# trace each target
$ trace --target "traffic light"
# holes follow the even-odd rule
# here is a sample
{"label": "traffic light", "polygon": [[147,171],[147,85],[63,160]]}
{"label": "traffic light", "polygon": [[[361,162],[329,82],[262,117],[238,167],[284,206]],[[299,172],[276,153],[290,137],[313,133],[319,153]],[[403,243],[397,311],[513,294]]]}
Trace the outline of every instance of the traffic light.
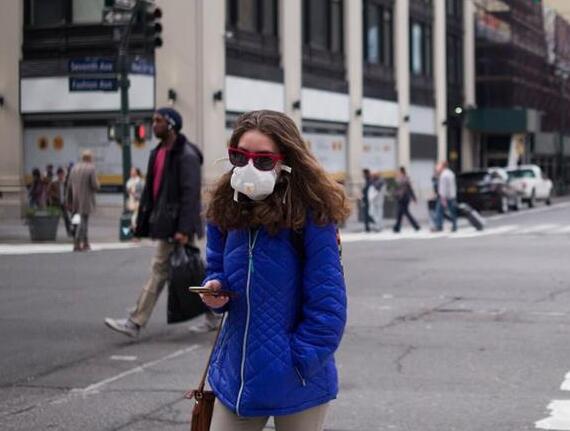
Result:
{"label": "traffic light", "polygon": [[136,123],[134,126],[134,143],[139,146],[144,145],[145,142],[149,139],[150,139],[150,132],[148,124],[142,123]]}
{"label": "traffic light", "polygon": [[153,50],[162,46],[163,45],[163,41],[161,37],[162,29],[162,25],[160,21],[162,17],[162,10],[153,3],[146,1],[142,13],[143,32],[146,46]]}

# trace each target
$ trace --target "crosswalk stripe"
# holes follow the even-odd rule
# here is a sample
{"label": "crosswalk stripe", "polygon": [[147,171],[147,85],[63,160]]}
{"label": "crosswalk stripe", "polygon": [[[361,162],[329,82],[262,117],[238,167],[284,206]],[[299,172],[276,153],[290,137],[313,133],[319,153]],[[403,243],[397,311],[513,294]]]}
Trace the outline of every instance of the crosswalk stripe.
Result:
{"label": "crosswalk stripe", "polygon": [[535,422],[535,426],[537,429],[552,430],[559,430],[561,431],[570,430],[570,400],[553,400],[547,407],[550,412],[550,417]]}

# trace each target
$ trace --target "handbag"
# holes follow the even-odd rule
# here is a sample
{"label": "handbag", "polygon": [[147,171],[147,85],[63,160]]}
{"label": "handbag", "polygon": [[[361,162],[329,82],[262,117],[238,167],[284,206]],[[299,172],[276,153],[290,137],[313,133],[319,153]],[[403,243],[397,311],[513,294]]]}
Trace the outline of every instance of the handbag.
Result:
{"label": "handbag", "polygon": [[196,247],[192,245],[185,245],[177,244],[169,256],[169,274],[167,308],[167,323],[170,324],[186,321],[206,312],[207,308],[197,294],[188,291],[188,286],[200,286],[205,276],[205,265],[200,255],[200,250]]}
{"label": "handbag", "polygon": [[194,399],[195,401],[192,411],[191,418],[191,431],[209,431],[211,423],[215,400],[215,394],[211,391],[206,391],[204,390],[206,378],[211,358],[215,347],[219,338],[222,327],[225,319],[223,317],[218,329],[216,336],[207,360],[206,366],[197,389],[189,390],[185,395],[185,399]]}

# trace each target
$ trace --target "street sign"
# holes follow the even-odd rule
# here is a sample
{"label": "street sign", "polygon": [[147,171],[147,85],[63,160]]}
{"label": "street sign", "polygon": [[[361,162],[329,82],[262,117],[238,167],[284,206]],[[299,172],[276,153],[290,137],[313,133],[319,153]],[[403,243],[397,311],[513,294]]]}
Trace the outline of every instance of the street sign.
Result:
{"label": "street sign", "polygon": [[155,67],[154,62],[148,60],[143,58],[137,58],[132,61],[130,71],[133,74],[147,75],[154,76],[155,72]]}
{"label": "street sign", "polygon": [[96,91],[113,92],[118,90],[118,80],[115,78],[77,78],[69,77],[69,92],[79,92]]}
{"label": "street sign", "polygon": [[122,10],[117,10],[110,8],[103,8],[103,16],[102,18],[103,24],[111,25],[118,24],[125,24],[129,23],[132,15],[132,11]]}
{"label": "street sign", "polygon": [[94,73],[116,73],[116,65],[114,60],[92,57],[94,58],[86,57],[87,58],[70,59],[68,63],[68,69],[69,73],[87,74]]}
{"label": "street sign", "polygon": [[115,9],[130,10],[135,6],[136,2],[136,0],[115,0],[114,2],[114,6],[113,6]]}

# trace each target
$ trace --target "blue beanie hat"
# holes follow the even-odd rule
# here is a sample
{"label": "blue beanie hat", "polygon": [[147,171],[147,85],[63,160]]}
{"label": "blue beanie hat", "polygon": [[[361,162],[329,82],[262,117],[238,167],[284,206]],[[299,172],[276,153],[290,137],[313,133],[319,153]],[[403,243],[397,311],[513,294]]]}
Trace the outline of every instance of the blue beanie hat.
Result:
{"label": "blue beanie hat", "polygon": [[166,107],[162,107],[164,108],[160,108],[155,112],[161,116],[166,119],[166,120],[172,127],[178,133],[181,129],[183,124],[181,115],[177,111],[172,108]]}

